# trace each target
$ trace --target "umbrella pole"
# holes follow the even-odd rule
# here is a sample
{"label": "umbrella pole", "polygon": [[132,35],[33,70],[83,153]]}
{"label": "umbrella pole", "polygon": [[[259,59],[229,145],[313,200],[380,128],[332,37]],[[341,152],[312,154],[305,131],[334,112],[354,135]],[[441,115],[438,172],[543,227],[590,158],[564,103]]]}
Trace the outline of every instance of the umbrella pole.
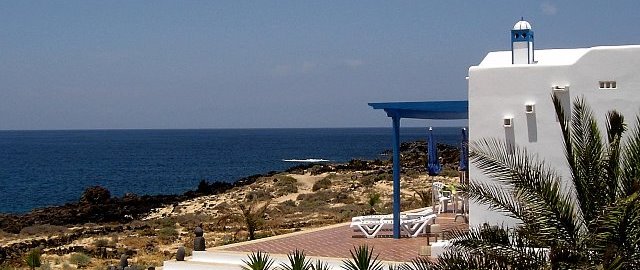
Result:
{"label": "umbrella pole", "polygon": [[430,176],[431,178],[431,199],[432,209],[433,213],[437,213],[436,211],[435,196],[436,196],[433,184],[435,179],[434,179],[435,177],[434,176]]}

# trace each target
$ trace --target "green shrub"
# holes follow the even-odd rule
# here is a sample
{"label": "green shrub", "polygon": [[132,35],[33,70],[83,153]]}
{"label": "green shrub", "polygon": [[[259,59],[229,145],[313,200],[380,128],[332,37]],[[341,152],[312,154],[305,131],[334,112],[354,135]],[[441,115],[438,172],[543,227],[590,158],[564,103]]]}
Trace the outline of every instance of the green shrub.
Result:
{"label": "green shrub", "polygon": [[109,241],[107,239],[101,238],[94,240],[93,246],[94,245],[96,247],[108,247],[109,245]]}
{"label": "green shrub", "polygon": [[[363,213],[368,210],[368,206],[364,204],[352,204],[346,204],[342,206],[329,208],[326,212],[327,215],[337,222],[342,222],[346,221],[351,220],[351,218],[355,216],[359,216]],[[388,213],[387,211],[383,213]]]}
{"label": "green shrub", "polygon": [[460,176],[460,172],[456,169],[448,167],[444,167],[444,168],[440,174],[439,175],[447,177],[458,177]]}
{"label": "green shrub", "polygon": [[378,181],[392,181],[393,179],[393,178],[392,174],[388,173],[380,173],[382,174],[378,174],[375,179],[376,179],[376,183]]}
{"label": "green shrub", "polygon": [[427,207],[432,205],[432,194],[431,189],[427,188],[422,190],[414,189],[414,199],[420,202],[420,207]]}
{"label": "green shrub", "polygon": [[91,261],[91,257],[88,256],[83,253],[78,253],[80,252],[71,254],[69,261],[71,263],[77,265],[78,268],[84,268],[88,266]]}
{"label": "green shrub", "polygon": [[290,176],[279,176],[274,179],[274,186],[277,190],[276,195],[280,196],[292,193],[296,193],[298,192],[297,181],[296,179]]}
{"label": "green shrub", "polygon": [[380,173],[378,174],[372,174],[359,178],[359,181],[362,186],[368,187],[372,187],[376,182],[381,181],[391,181],[392,179],[392,175],[388,173]]}
{"label": "green shrub", "polygon": [[26,264],[28,265],[30,269],[34,269],[41,266],[41,251],[38,249],[34,249],[28,253],[25,259]]}
{"label": "green shrub", "polygon": [[332,183],[330,178],[333,178],[330,176],[328,176],[324,178],[315,182],[312,188],[312,191],[317,191],[321,189],[327,189],[331,187]]}
{"label": "green shrub", "polygon": [[372,187],[375,183],[375,176],[373,175],[367,175],[358,179],[359,184],[365,187]]}
{"label": "green shrub", "polygon": [[191,213],[190,213],[178,216],[175,217],[176,222],[180,224],[181,226],[186,227],[194,227],[200,224],[204,224],[209,223],[215,221],[215,217],[210,215],[199,214]]}
{"label": "green shrub", "polygon": [[380,195],[379,193],[374,193],[376,192],[369,194],[367,202],[368,206],[369,204],[369,209],[368,214],[374,214],[376,213],[375,206],[381,202]]}
{"label": "green shrub", "polygon": [[156,236],[157,234],[155,230],[151,228],[145,228],[145,229],[139,232],[138,234],[141,236],[148,236],[146,237]]}
{"label": "green shrub", "polygon": [[300,194],[297,198],[298,202],[298,209],[303,212],[308,211],[315,211],[314,209],[328,206],[328,203],[338,203],[351,204],[355,202],[354,198],[350,194],[349,192],[343,191],[338,192],[331,190],[320,190],[313,193],[304,194]]}
{"label": "green shrub", "polygon": [[[274,209],[279,213],[283,215],[282,218],[285,215],[290,215],[295,213],[299,211],[298,207],[296,202],[292,200],[287,200],[276,205]],[[274,218],[278,218],[280,217],[276,217]]]}
{"label": "green shrub", "polygon": [[160,241],[164,243],[168,243],[173,241],[176,240],[179,234],[175,228],[173,227],[164,227],[159,230],[157,234]]}
{"label": "green shrub", "polygon": [[301,203],[319,202],[326,203],[330,201],[330,200],[334,198],[335,192],[334,192],[330,190],[321,190],[314,193],[302,194],[301,194],[297,196],[297,200]]}
{"label": "green shrub", "polygon": [[165,218],[156,220],[155,223],[159,225],[159,227],[175,227],[176,222],[175,217],[170,217],[172,218]]}
{"label": "green shrub", "polygon": [[247,193],[246,198],[247,201],[262,201],[269,200],[273,198],[270,192],[269,191],[260,189],[261,190],[254,190]]}
{"label": "green shrub", "polygon": [[350,193],[345,190],[343,190],[339,192],[334,192],[336,193],[335,200],[332,202],[336,203],[351,204],[355,203],[355,199],[350,194]]}
{"label": "green shrub", "polygon": [[113,234],[112,236],[111,234],[111,240],[110,238],[109,244],[110,246],[115,247],[117,244],[119,240],[119,238],[117,234]]}

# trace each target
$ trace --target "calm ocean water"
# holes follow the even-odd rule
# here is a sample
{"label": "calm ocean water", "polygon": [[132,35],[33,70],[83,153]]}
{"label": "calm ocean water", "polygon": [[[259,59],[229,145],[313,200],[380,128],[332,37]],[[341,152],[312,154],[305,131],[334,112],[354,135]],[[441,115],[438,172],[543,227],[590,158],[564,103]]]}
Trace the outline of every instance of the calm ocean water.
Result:
{"label": "calm ocean water", "polygon": [[[376,159],[383,150],[391,148],[391,128],[357,128],[353,129],[231,129],[209,130],[98,130],[76,131],[0,131],[0,212],[21,213],[35,208],[66,203],[77,200],[86,186],[99,185],[106,187],[117,197],[129,192],[139,194],[178,194],[195,188],[201,179],[232,182],[242,177],[274,170],[282,170],[298,164],[281,161],[285,159],[297,159],[318,158],[341,162],[355,158]],[[435,128],[437,142],[455,145],[459,142],[459,128]],[[401,137],[403,141],[426,139],[426,128],[403,128]]]}

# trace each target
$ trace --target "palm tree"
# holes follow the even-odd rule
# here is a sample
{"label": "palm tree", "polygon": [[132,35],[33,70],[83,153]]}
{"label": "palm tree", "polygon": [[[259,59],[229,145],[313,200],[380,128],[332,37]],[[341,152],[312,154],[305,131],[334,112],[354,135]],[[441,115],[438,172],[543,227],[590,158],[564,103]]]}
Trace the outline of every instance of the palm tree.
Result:
{"label": "palm tree", "polygon": [[263,225],[264,221],[264,216],[267,210],[270,202],[268,201],[261,204],[257,203],[251,203],[247,202],[247,204],[238,204],[241,211],[242,218],[249,234],[249,240],[256,240],[256,231]]}
{"label": "palm tree", "polygon": [[375,206],[381,202],[380,195],[379,193],[374,193],[376,192],[369,194],[367,202],[369,207],[367,214],[371,215],[376,214],[376,211]]}
{"label": "palm tree", "polygon": [[[447,260],[464,257],[490,269],[504,268],[498,263],[506,263],[510,269],[570,268],[637,269],[640,265],[640,130],[640,118],[636,117],[636,124],[630,136],[623,138],[626,128],[623,115],[615,111],[607,113],[606,138],[602,136],[592,112],[582,98],[574,100],[570,120],[557,97],[552,96],[563,137],[565,154],[571,175],[569,181],[563,181],[559,173],[526,149],[495,139],[484,139],[471,144],[470,159],[492,181],[472,181],[468,187],[470,197],[508,216],[520,220],[516,228],[498,228],[487,226],[473,228],[467,232],[454,232],[451,250],[436,264],[445,267]],[[444,267],[439,269],[455,269]]]}

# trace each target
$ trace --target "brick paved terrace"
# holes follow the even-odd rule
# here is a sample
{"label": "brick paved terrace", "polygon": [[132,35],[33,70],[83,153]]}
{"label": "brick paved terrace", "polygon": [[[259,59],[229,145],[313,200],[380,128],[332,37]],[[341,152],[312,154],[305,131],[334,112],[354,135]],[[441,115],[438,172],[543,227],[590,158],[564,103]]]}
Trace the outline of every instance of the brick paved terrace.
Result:
{"label": "brick paved terrace", "polygon": [[[245,252],[263,251],[272,254],[288,254],[296,249],[303,250],[310,256],[344,258],[350,257],[349,250],[364,243],[374,247],[374,252],[380,254],[378,259],[386,261],[408,261],[419,256],[420,246],[427,246],[427,238],[425,237],[395,239],[386,237],[380,237],[371,239],[363,238],[361,232],[356,232],[346,223],[322,228],[252,241],[229,245],[215,248],[217,250]],[[454,229],[469,229],[463,218],[458,218],[456,222],[454,213],[442,213],[436,219],[436,224],[440,224],[444,232]]]}

